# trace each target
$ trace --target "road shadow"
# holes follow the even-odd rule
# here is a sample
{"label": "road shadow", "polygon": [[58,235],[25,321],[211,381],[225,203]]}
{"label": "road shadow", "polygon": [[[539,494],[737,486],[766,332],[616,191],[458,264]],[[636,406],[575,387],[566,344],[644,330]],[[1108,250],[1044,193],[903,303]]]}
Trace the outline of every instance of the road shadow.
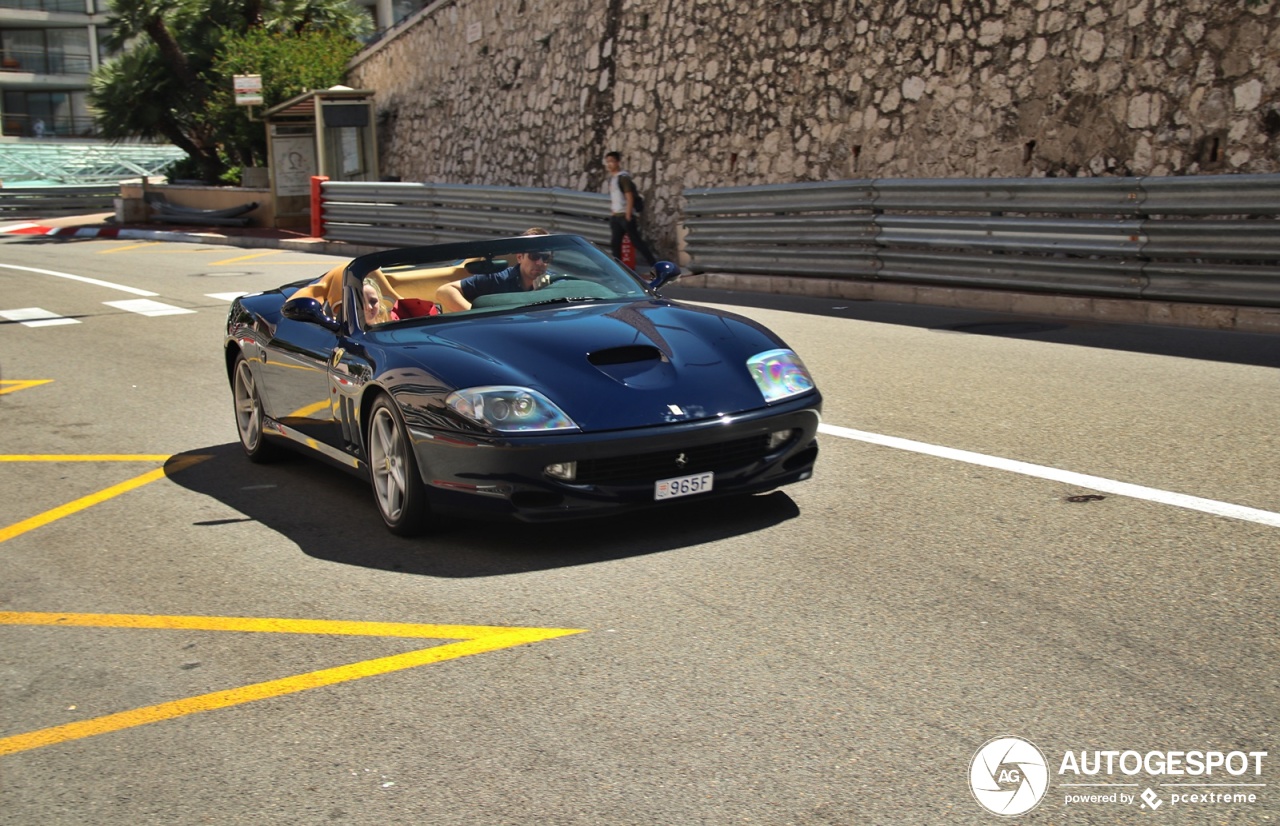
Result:
{"label": "road shadow", "polygon": [[1004,337],[1088,347],[1268,367],[1280,367],[1280,335],[1170,326],[1107,323],[1085,320],[1009,314],[970,309],[862,300],[824,298],[714,289],[666,287],[663,294],[676,300],[785,311],[915,327],[941,332]]}
{"label": "road shadow", "polygon": [[270,464],[249,463],[236,442],[188,451],[170,458],[165,467],[169,479],[180,486],[216,499],[245,517],[192,523],[194,528],[210,528],[238,521],[256,521],[292,541],[310,557],[343,564],[433,577],[462,578],[506,575],[581,565],[651,554],[753,533],[797,517],[800,511],[791,498],[781,491],[761,495],[674,503],[664,508],[602,518],[550,524],[450,519],[425,537],[409,539],[394,536],[385,529],[368,483],[350,473],[293,452]]}

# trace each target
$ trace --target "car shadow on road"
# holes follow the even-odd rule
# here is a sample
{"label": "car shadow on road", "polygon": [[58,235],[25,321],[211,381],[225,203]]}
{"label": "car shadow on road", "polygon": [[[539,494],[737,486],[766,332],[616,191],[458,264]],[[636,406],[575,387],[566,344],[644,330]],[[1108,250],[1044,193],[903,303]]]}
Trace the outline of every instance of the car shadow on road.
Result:
{"label": "car shadow on road", "polygon": [[422,538],[406,539],[388,533],[378,513],[369,484],[356,476],[305,456],[288,453],[273,464],[250,464],[236,442],[188,451],[172,457],[165,466],[170,481],[223,503],[245,517],[194,522],[193,528],[212,530],[229,523],[253,520],[286,538],[311,557],[342,564],[428,576],[458,578],[497,576],[588,564],[667,551],[761,531],[799,516],[794,500],[781,491],[752,496],[672,503],[662,508],[602,518],[532,525],[513,521],[449,519]]}

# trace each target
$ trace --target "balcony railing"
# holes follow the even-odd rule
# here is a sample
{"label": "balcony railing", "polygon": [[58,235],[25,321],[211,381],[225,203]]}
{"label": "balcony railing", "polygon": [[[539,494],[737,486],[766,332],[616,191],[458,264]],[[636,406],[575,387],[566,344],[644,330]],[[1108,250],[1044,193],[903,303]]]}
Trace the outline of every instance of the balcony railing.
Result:
{"label": "balcony railing", "polygon": [[24,137],[45,138],[68,137],[95,137],[98,133],[96,122],[89,116],[57,116],[45,118],[23,114],[6,112],[0,125],[0,132],[6,137]]}
{"label": "balcony railing", "polygon": [[0,9],[28,11],[33,11],[63,13],[76,13],[83,14],[87,12],[84,0],[0,0]]}

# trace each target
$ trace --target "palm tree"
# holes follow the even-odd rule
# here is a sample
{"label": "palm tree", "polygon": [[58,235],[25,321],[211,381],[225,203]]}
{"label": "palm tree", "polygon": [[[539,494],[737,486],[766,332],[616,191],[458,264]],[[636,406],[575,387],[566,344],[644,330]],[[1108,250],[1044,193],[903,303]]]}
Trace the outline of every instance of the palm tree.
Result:
{"label": "palm tree", "polygon": [[[91,79],[90,94],[101,133],[108,138],[165,139],[186,152],[204,180],[215,183],[228,165],[228,156],[248,154],[234,145],[236,128],[228,129],[224,101],[232,79],[220,70],[219,54],[224,44],[253,30],[271,30],[291,36],[324,30],[352,40],[370,29],[369,17],[347,0],[112,0],[108,22],[113,30],[106,43],[118,56],[105,63]],[[284,98],[304,90],[283,88]]]}

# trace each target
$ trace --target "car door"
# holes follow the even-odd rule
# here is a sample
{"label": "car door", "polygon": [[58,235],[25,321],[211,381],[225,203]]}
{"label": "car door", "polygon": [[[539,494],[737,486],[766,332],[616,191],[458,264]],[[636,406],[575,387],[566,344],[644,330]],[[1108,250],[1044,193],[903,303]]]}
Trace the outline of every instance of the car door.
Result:
{"label": "car door", "polygon": [[265,350],[265,361],[262,367],[269,398],[271,417],[303,435],[331,445],[337,443],[330,376],[331,366],[339,349],[338,334],[310,321],[281,318]]}

